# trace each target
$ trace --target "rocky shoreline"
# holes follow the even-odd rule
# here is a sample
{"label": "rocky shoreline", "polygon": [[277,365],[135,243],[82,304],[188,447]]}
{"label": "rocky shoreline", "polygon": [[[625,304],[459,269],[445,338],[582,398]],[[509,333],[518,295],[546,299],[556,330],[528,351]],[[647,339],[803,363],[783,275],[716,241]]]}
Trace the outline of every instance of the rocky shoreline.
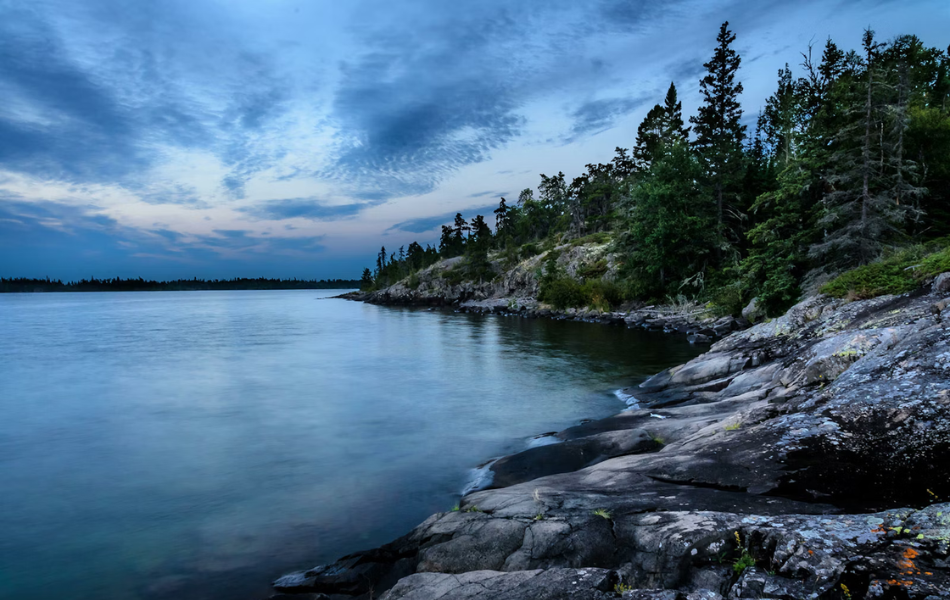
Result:
{"label": "rocky shoreline", "polygon": [[489,314],[533,319],[540,318],[575,321],[608,325],[621,325],[671,333],[685,334],[691,343],[710,343],[735,331],[748,328],[752,324],[744,317],[737,318],[728,316],[717,318],[708,316],[701,310],[681,310],[671,306],[649,306],[616,311],[602,311],[585,308],[571,308],[560,310],[541,304],[530,298],[513,298],[507,297],[476,300],[446,301],[440,298],[426,298],[415,301],[399,301],[378,292],[352,292],[339,296],[339,298],[387,306],[408,306],[447,309],[458,313]]}
{"label": "rocky shoreline", "polygon": [[[582,599],[629,598],[675,600],[760,599],[807,600],[935,600],[950,596],[950,421],[950,305],[945,284],[913,293],[848,303],[825,297],[809,297],[779,318],[727,334],[696,360],[660,373],[628,392],[640,407],[558,432],[558,443],[531,448],[492,463],[492,485],[462,498],[459,511],[435,514],[408,534],[379,548],[347,556],[334,563],[283,577],[275,583],[280,597],[350,599]],[[606,318],[630,324],[630,313]]]}

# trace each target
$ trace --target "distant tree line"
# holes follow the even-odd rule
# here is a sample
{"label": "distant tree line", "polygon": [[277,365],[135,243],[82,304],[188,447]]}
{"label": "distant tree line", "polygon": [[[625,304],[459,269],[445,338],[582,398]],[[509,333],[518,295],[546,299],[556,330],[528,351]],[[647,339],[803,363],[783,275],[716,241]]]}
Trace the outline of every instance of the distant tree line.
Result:
{"label": "distant tree line", "polygon": [[325,280],[274,279],[262,278],[252,279],[244,278],[206,280],[194,278],[190,280],[182,279],[171,281],[156,281],[139,278],[135,279],[98,279],[94,278],[65,283],[60,280],[20,278],[0,279],[0,293],[65,292],[177,291],[218,290],[281,290],[304,289],[345,289],[358,288],[361,282],[357,280],[331,279]]}
{"label": "distant tree line", "polygon": [[755,296],[774,313],[795,301],[805,289],[814,289],[833,275],[872,262],[898,247],[943,239],[950,235],[950,49],[929,48],[911,34],[880,43],[872,30],[865,30],[860,50],[842,50],[829,38],[818,56],[810,46],[802,53],[798,76],[788,65],[778,71],[776,90],[761,109],[753,132],[747,131],[739,98],[744,88],[738,77],[741,59],[733,46],[736,36],[724,22],[699,87],[702,101],[696,114],[685,119],[673,83],[664,98],[647,113],[631,149],[618,148],[611,162],[587,165],[585,173],[568,182],[563,173],[542,177],[537,190],[524,189],[513,205],[502,198],[495,215],[494,232],[480,214],[467,223],[459,213],[452,225],[443,225],[438,249],[411,244],[409,252],[380,253],[375,270],[364,270],[363,287],[386,286],[442,258],[464,256],[469,277],[491,276],[487,254],[510,261],[573,239],[602,234],[613,241],[613,250],[623,263],[621,284],[625,298],[661,299],[681,293],[716,303],[732,311]]}

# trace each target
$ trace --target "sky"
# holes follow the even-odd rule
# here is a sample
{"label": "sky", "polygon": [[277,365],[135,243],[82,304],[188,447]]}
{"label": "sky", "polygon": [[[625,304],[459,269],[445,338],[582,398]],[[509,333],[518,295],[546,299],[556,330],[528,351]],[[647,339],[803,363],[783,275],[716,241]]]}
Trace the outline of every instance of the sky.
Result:
{"label": "sky", "polygon": [[812,43],[818,54],[829,35],[842,48],[858,48],[863,28],[871,26],[881,40],[909,32],[942,49],[950,43],[950,3],[945,0],[887,1],[773,0],[517,0],[146,0],[0,0],[0,276],[73,280],[86,277],[207,278],[253,277],[356,278],[384,244],[390,251],[414,241],[437,244],[440,227],[457,213],[490,215],[500,196],[516,199],[521,189],[536,187],[541,173],[579,175],[587,163],[609,161],[616,147],[632,147],[639,122],[674,81],[688,116],[699,106],[698,85],[721,23],[729,20],[742,61],[743,107],[750,124],[775,87],[777,71],[787,62],[800,74],[801,53]]}

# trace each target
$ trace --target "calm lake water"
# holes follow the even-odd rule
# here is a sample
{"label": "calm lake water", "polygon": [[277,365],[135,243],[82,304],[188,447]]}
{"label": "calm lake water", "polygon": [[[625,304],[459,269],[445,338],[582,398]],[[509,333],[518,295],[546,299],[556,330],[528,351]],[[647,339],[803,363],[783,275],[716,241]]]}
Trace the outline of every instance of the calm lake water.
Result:
{"label": "calm lake water", "polygon": [[402,535],[433,512],[450,509],[472,477],[472,469],[490,458],[524,448],[531,436],[618,412],[625,407],[612,391],[699,353],[682,338],[600,325],[379,307],[329,298],[335,291],[242,291],[234,292],[39,294],[0,295],[0,598],[95,600],[207,599],[252,600],[268,597],[270,580],[284,572],[312,566]]}

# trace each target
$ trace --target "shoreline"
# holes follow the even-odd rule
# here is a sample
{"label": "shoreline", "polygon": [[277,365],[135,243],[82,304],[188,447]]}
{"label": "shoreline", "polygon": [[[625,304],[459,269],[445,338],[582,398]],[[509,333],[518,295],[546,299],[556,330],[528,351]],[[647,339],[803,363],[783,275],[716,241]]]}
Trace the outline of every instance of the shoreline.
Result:
{"label": "shoreline", "polygon": [[[405,536],[379,548],[343,557],[335,563],[278,578],[274,587],[282,594],[315,593],[340,598],[382,597],[388,600],[426,598],[438,588],[446,598],[559,598],[558,591],[573,590],[572,598],[613,598],[615,586],[641,591],[639,598],[791,598],[826,597],[841,585],[884,598],[913,587],[910,598],[943,598],[950,587],[947,540],[950,535],[950,506],[939,502],[950,495],[950,465],[932,460],[934,449],[950,448],[950,355],[947,302],[924,292],[847,303],[823,297],[808,298],[778,319],[727,335],[693,361],[658,373],[628,393],[641,407],[557,432],[558,442],[528,448],[485,465],[494,477],[490,487],[464,495],[456,512],[435,514]],[[930,562],[928,574],[904,573],[891,556],[909,549]],[[909,354],[927,354],[916,362],[901,359]],[[681,545],[663,545],[670,536],[683,540]]]}
{"label": "shoreline", "polygon": [[595,324],[621,326],[629,328],[639,327],[649,331],[659,331],[686,335],[690,343],[705,344],[750,327],[752,323],[743,317],[701,317],[701,312],[678,311],[672,306],[652,306],[607,312],[572,308],[560,310],[541,305],[534,300],[506,297],[481,300],[446,301],[442,299],[428,299],[413,301],[392,301],[375,297],[374,293],[352,292],[333,297],[383,306],[423,308],[446,310],[462,313],[508,316],[532,319],[539,318],[582,322]]}

